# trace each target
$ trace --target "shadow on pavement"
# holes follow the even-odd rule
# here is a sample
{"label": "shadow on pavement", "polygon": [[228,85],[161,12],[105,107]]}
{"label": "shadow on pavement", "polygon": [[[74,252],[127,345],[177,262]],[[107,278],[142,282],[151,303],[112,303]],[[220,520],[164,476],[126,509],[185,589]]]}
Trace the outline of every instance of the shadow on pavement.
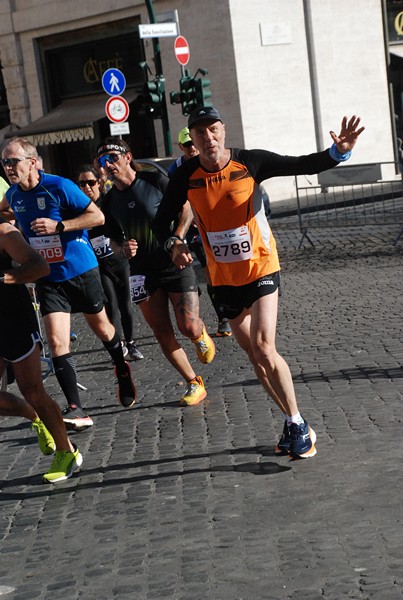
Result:
{"label": "shadow on pavement", "polygon": [[[132,464],[118,464],[105,467],[101,466],[91,469],[84,469],[81,476],[73,478],[55,486],[50,486],[43,484],[40,475],[29,477],[18,478],[2,483],[0,494],[0,502],[5,502],[11,500],[35,498],[64,493],[77,492],[81,490],[110,487],[116,485],[129,484],[166,478],[207,473],[215,474],[226,473],[247,473],[255,475],[277,475],[291,470],[291,466],[284,466],[274,462],[249,462],[232,465],[219,465],[202,468],[179,469],[160,473],[148,473],[131,476],[116,477],[112,479],[101,479],[97,481],[85,482],[83,478],[95,475],[102,475],[114,471],[124,471],[125,473],[129,470],[175,462],[185,461],[216,456],[227,456],[241,454],[255,454],[265,456],[275,456],[273,448],[266,446],[258,446],[223,451],[207,454],[188,455],[152,461],[139,461]],[[25,489],[17,492],[3,493],[4,489],[23,486]],[[27,491],[26,486],[44,487],[42,491]]]}

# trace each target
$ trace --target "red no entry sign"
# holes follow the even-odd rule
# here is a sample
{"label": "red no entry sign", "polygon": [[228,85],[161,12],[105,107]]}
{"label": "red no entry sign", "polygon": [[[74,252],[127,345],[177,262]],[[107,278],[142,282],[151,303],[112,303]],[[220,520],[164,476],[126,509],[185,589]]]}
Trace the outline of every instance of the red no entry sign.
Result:
{"label": "red no entry sign", "polygon": [[188,43],[186,39],[182,36],[179,36],[175,39],[174,48],[176,58],[180,64],[180,65],[185,66],[189,61],[190,55],[190,51]]}

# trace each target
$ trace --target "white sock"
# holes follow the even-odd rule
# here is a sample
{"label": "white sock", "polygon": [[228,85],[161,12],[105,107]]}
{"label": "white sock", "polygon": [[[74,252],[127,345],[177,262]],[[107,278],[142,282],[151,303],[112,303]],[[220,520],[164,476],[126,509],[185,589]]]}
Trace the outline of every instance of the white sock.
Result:
{"label": "white sock", "polygon": [[287,416],[287,423],[288,425],[295,424],[299,425],[303,424],[304,420],[301,415],[300,412],[295,413],[297,414],[291,416]]}

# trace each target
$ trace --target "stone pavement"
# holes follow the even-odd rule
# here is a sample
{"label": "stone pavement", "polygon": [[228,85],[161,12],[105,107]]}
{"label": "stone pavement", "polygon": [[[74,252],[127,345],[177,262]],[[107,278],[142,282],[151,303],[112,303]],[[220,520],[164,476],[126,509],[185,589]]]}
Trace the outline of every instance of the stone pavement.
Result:
{"label": "stone pavement", "polygon": [[[183,389],[139,315],[138,343],[146,359],[134,365],[140,403],[128,411],[116,404],[113,369],[98,340],[85,327],[81,317],[74,317],[79,382],[89,388],[81,396],[96,425],[87,432],[71,434],[85,456],[81,473],[56,486],[42,485],[40,474],[46,470],[50,458],[42,457],[27,423],[15,418],[0,418],[1,461],[0,508],[0,597],[10,600],[399,600],[403,599],[402,502],[401,498],[402,422],[402,242],[392,248],[399,226],[320,230],[311,233],[316,246],[297,250],[300,237],[295,218],[273,220],[283,265],[283,284],[278,331],[278,347],[290,364],[302,412],[318,433],[318,454],[313,460],[295,461],[274,456],[273,448],[283,425],[279,413],[256,382],[253,371],[232,338],[217,340],[217,358],[211,366],[197,365],[198,372],[205,378],[209,396],[201,406],[183,409],[177,405]],[[215,319],[206,293],[200,300],[209,331],[215,331]],[[53,375],[45,383],[61,407],[64,403]],[[190,343],[184,342],[194,365],[197,361]]]}

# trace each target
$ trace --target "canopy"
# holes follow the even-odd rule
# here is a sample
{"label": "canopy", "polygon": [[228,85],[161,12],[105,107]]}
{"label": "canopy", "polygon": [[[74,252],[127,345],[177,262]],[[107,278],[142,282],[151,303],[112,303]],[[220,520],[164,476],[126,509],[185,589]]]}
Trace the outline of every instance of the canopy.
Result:
{"label": "canopy", "polygon": [[[7,132],[5,136],[7,138],[18,136],[28,138],[33,145],[39,146],[85,140],[94,138],[94,124],[102,118],[106,118],[105,105],[109,97],[106,93],[65,100],[51,111],[25,127]],[[129,103],[135,99],[137,92],[131,90],[123,95]]]}

